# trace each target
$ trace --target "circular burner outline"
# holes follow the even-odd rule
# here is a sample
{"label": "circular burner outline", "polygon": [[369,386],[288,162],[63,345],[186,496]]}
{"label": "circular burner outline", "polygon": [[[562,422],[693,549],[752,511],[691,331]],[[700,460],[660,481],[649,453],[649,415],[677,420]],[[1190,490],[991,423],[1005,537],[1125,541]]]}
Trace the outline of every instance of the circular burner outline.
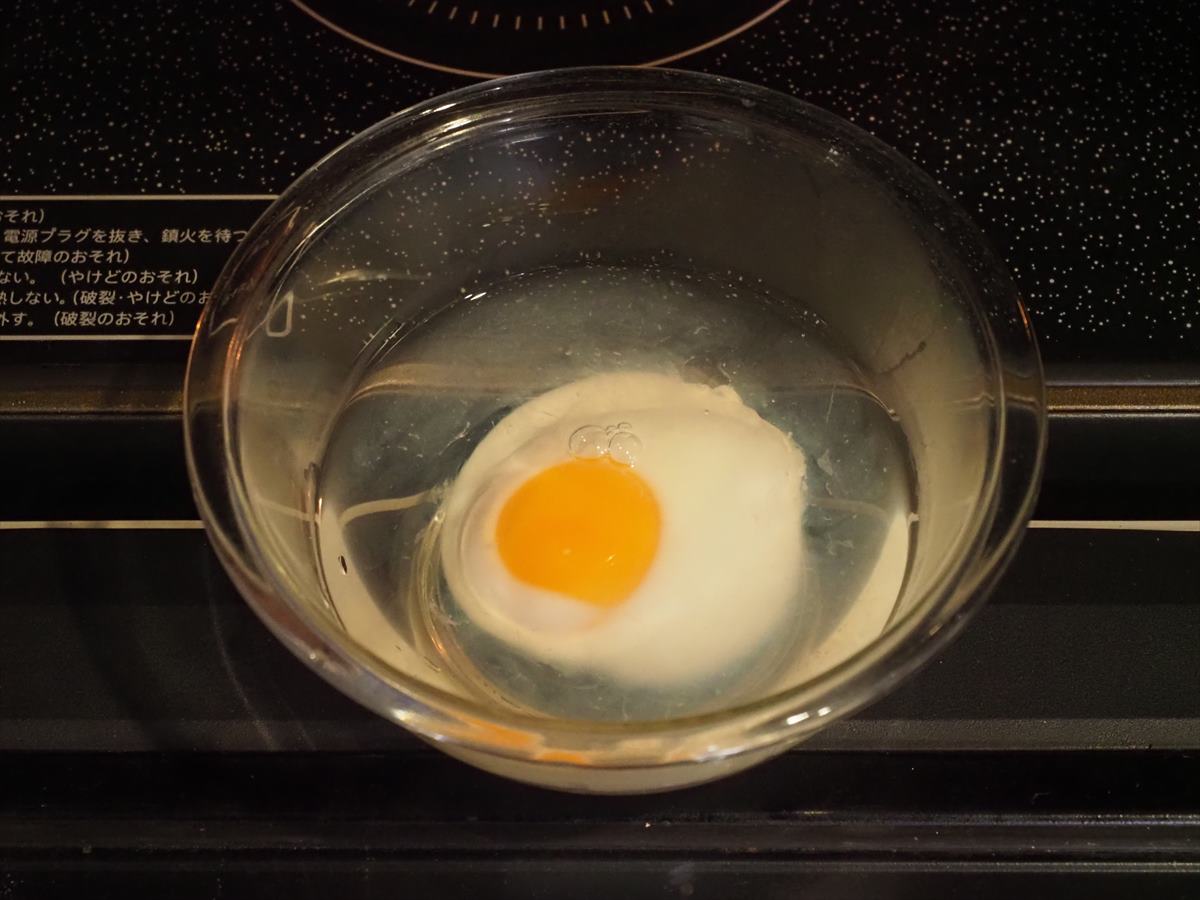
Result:
{"label": "circular burner outline", "polygon": [[[484,72],[450,66],[415,57],[392,50],[353,33],[338,25],[308,6],[304,0],[289,0],[293,5],[325,27],[347,39],[378,53],[415,65],[440,72],[482,79],[492,79],[515,73]],[[691,48],[656,59],[635,64],[634,67],[653,67],[668,64],[713,47],[757,25],[774,14],[791,0],[777,0],[773,4],[744,23],[724,33]]]}

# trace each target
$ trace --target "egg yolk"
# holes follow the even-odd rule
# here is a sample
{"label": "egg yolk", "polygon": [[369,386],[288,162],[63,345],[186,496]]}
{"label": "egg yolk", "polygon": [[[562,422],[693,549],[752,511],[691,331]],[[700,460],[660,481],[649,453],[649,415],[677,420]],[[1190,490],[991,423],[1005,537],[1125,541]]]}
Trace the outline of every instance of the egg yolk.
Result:
{"label": "egg yolk", "polygon": [[659,506],[649,486],[634,470],[603,457],[571,460],[542,470],[525,481],[508,499],[500,512],[496,529],[497,548],[502,561],[514,577],[530,585],[601,607],[613,607],[625,601],[641,582],[654,559],[660,538],[661,522]]}

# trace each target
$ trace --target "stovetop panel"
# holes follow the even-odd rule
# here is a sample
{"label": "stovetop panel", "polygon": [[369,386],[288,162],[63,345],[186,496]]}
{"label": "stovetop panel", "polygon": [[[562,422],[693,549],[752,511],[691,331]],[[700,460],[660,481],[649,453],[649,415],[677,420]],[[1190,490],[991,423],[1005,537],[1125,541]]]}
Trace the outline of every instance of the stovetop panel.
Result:
{"label": "stovetop panel", "polygon": [[[767,84],[843,115],[917,161],[969,209],[1011,266],[1029,303],[1048,363],[1139,375],[1200,368],[1200,248],[1194,190],[1200,170],[1196,139],[1200,127],[1199,14],[1187,3],[1067,4],[1054,9],[948,0],[873,4],[791,0],[758,23],[674,64]],[[0,188],[7,196],[156,194],[273,195],[339,142],[392,112],[473,80],[371,50],[289,2],[88,4],[25,0],[6,14],[6,140],[0,144]],[[244,210],[198,217],[170,200],[144,202],[2,200],[1,270],[70,289],[38,306],[12,304],[34,286],[8,283],[0,337],[163,333],[185,338],[200,306],[176,307],[170,321],[126,322],[118,313],[156,312],[123,285],[63,282],[72,257],[32,263],[20,250],[58,250],[63,231],[142,231],[141,245],[97,243],[92,234],[65,249],[92,251],[129,250],[133,270],[183,269],[197,295],[211,282],[230,242],[200,246],[199,232],[237,231],[262,208],[262,200],[246,200]],[[507,65],[494,66],[485,55],[458,48],[449,65],[515,71],[557,61],[536,38],[536,17],[587,13],[597,38],[576,59],[603,62],[601,10],[616,16],[620,3],[462,3],[459,15],[502,15],[495,30],[511,29]],[[717,23],[696,0],[659,1],[658,19],[643,9],[628,21],[613,21],[635,54],[657,55],[660,24],[673,16],[687,36],[676,52],[727,34],[753,10]],[[74,290],[111,290],[111,309],[78,307]],[[179,235],[192,229],[193,265],[179,264]],[[373,6],[361,0],[337,5],[351,16]],[[21,243],[32,228],[55,235]],[[520,33],[513,27],[519,7],[527,10]]]}

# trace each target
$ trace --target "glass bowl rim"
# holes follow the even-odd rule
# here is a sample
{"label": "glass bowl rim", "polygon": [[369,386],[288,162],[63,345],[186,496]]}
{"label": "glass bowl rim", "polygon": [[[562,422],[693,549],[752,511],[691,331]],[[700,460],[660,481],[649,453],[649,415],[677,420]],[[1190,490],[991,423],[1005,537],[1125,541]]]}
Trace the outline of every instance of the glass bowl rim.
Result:
{"label": "glass bowl rim", "polygon": [[[216,303],[210,303],[203,312],[189,358],[184,395],[186,457],[197,503],[221,560],[256,613],[302,660],[345,693],[430,740],[520,760],[614,768],[681,763],[719,758],[798,738],[861,707],[907,675],[943,646],[987,596],[985,592],[1018,542],[1036,501],[1046,441],[1046,416],[1042,370],[1028,314],[1014,286],[1009,289],[1035,369],[1036,448],[1022,496],[991,553],[979,557],[996,517],[1000,467],[1005,450],[1008,397],[993,332],[975,298],[967,297],[984,329],[996,393],[994,437],[981,495],[954,565],[947,565],[931,586],[883,633],[842,662],[800,684],[750,702],[693,716],[626,723],[607,723],[539,717],[477,703],[404,674],[367,651],[286,588],[257,539],[249,493],[242,476],[229,393],[236,380],[237,352],[225,361],[221,405],[227,486],[248,559],[224,530],[197,477],[189,399],[193,365]],[[585,67],[528,73],[475,84],[427,100],[391,116],[350,138],[303,173],[263,214],[221,272],[212,296],[218,298],[256,234],[268,232],[296,197],[303,197],[315,177],[361,146],[386,139],[394,155],[410,152],[432,137],[448,115],[527,101],[569,107],[583,95],[645,103],[652,95],[660,108],[686,109],[690,101],[753,110],[767,122],[810,136],[802,127],[816,123],[845,138],[856,152],[868,151],[911,179],[956,216],[993,268],[1008,274],[968,217],[928,175],[884,143],[834,114],[786,94],[726,77],[659,68]],[[361,165],[342,175],[343,184],[362,177]],[[282,600],[290,614],[281,616],[272,600]]]}

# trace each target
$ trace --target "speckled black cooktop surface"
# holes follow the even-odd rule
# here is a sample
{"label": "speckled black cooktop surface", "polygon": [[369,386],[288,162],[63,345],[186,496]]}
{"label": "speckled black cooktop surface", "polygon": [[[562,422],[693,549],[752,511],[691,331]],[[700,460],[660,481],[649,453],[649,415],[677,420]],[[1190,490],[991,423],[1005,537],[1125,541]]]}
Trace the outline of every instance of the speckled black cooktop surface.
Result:
{"label": "speckled black cooktop surface", "polygon": [[[971,211],[1008,261],[1027,296],[1048,363],[1152,372],[1158,364],[1200,368],[1200,64],[1200,10],[1189,2],[1035,4],[949,0],[894,2],[815,0],[748,4],[740,16],[698,0],[512,0],[406,0],[295,4],[281,0],[71,3],[66,0],[19,0],[4,13],[0,79],[0,195],[267,194],[276,192],[342,139],[417,100],[470,82],[460,71],[517,71],[559,62],[568,39],[584,62],[638,62],[677,57],[675,64],[750,80],[799,96],[848,118],[919,162]],[[609,61],[604,46],[621,47]]]}

